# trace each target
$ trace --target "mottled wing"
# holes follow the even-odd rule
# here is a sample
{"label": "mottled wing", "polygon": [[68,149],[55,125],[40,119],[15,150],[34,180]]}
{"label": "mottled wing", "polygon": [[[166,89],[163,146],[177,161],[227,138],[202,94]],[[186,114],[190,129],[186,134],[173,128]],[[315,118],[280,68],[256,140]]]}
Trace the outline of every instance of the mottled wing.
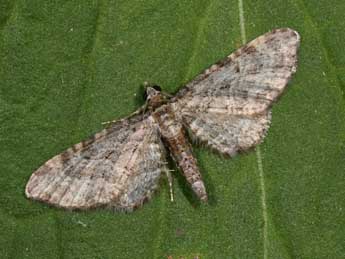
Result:
{"label": "mottled wing", "polygon": [[270,125],[271,113],[269,111],[253,116],[243,116],[223,114],[205,113],[196,113],[192,112],[183,114],[183,120],[188,130],[190,136],[198,142],[204,143],[213,149],[225,155],[233,156],[239,152],[248,150],[261,142],[267,131]]}
{"label": "mottled wing", "polygon": [[215,149],[226,154],[233,155],[239,150],[245,150],[256,145],[262,140],[269,126],[270,118],[270,107],[282,93],[292,75],[296,71],[297,59],[297,51],[300,39],[298,33],[290,29],[277,29],[259,37],[245,45],[220,62],[212,66],[181,90],[173,99],[173,106],[181,115],[194,137],[207,143]]}
{"label": "mottled wing", "polygon": [[157,127],[150,116],[144,120],[142,113],[126,119],[119,121],[86,141],[77,144],[49,160],[36,171],[32,175],[26,187],[26,197],[41,201],[60,207],[71,209],[85,209],[94,207],[105,206],[123,210],[130,210],[141,205],[146,199],[150,198],[157,186],[159,177],[164,167],[165,151],[157,131]]}

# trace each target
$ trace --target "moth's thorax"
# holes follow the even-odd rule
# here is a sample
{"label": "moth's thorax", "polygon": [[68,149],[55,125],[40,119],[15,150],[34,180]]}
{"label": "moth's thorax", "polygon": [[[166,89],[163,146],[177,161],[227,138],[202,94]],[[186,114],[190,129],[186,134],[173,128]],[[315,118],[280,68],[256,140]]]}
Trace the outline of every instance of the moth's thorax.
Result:
{"label": "moth's thorax", "polygon": [[159,107],[161,106],[167,102],[166,97],[159,93],[147,99],[148,107],[151,110],[155,110]]}
{"label": "moth's thorax", "polygon": [[154,111],[153,116],[158,124],[162,135],[165,138],[172,138],[179,134],[182,130],[182,125],[176,118],[175,112],[172,110],[171,105],[167,104],[168,105],[163,105]]}
{"label": "moth's thorax", "polygon": [[156,89],[153,87],[147,87],[146,90],[146,96],[147,108],[152,111],[156,110],[159,107],[166,103],[167,103],[167,98],[161,91]]}

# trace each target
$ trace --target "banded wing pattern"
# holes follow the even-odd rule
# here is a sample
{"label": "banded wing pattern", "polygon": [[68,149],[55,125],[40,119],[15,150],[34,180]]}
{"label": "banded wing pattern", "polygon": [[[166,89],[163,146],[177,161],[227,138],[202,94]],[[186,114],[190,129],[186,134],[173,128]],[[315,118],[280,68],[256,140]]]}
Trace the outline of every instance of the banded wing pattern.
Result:
{"label": "banded wing pattern", "polygon": [[87,140],[77,144],[49,160],[36,171],[32,175],[26,187],[26,196],[30,198],[68,209],[84,209],[102,206],[111,207],[116,209],[129,211],[141,205],[146,199],[150,198],[157,186],[158,180],[165,165],[165,150],[158,134],[156,126],[151,117],[142,120],[143,114],[137,114],[127,119],[121,120]]}
{"label": "banded wing pattern", "polygon": [[224,154],[232,156],[238,151],[244,151],[260,143],[269,127],[271,106],[282,93],[291,77],[296,70],[297,60],[297,52],[300,40],[298,33],[290,29],[278,29],[261,36],[250,42],[230,55],[225,59],[212,66],[194,80],[181,89],[173,99],[176,112],[180,115],[189,131],[194,138],[207,144],[214,149]]}
{"label": "banded wing pattern", "polygon": [[243,116],[223,114],[203,113],[184,113],[183,116],[184,124],[186,125],[189,134],[196,142],[200,142],[207,145],[214,150],[231,157],[235,155],[239,152],[248,150],[261,142],[267,131],[270,125],[271,113],[269,111],[253,116]]}
{"label": "banded wing pattern", "polygon": [[128,211],[140,206],[144,201],[152,196],[162,172],[166,171],[171,188],[171,180],[166,167],[166,148],[186,178],[192,189],[200,200],[207,201],[207,192],[190,145],[185,135],[185,127],[193,138],[226,155],[232,156],[241,151],[245,151],[260,143],[266,134],[271,120],[271,106],[283,92],[292,75],[296,71],[297,55],[300,39],[299,34],[290,28],[274,30],[255,39],[205,71],[184,87],[173,97],[162,92],[159,86],[146,86],[146,104],[130,117],[115,122],[106,129],[49,160],[33,173],[26,187],[26,196],[53,205],[69,209],[85,209],[103,206]]}

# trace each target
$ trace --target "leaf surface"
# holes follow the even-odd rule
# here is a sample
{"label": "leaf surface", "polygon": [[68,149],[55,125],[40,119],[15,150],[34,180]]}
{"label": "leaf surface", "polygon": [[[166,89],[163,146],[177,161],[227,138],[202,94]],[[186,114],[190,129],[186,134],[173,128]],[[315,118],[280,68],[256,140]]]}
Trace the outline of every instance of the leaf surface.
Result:
{"label": "leaf surface", "polygon": [[[0,6],[0,258],[158,258],[251,258],[341,258],[345,254],[344,177],[345,103],[345,54],[343,46],[345,39],[344,22],[345,3],[339,0],[323,1],[312,0],[264,1],[255,0],[179,1],[137,1],[107,0],[43,1],[2,0]],[[152,201],[134,213],[125,214],[102,210],[87,212],[67,212],[27,200],[24,195],[25,184],[32,172],[46,160],[102,128],[101,122],[126,116],[142,104],[140,86],[145,80],[161,85],[164,90],[172,93],[207,67],[239,48],[244,40],[248,41],[268,31],[280,27],[290,27],[298,31],[302,38],[299,56],[299,66],[289,88],[273,110],[273,120],[268,136],[256,151],[228,160],[199,147],[194,148],[210,196],[210,205],[204,206],[198,205],[177,172],[174,183],[175,202],[171,204],[167,183],[163,182],[160,191]]]}

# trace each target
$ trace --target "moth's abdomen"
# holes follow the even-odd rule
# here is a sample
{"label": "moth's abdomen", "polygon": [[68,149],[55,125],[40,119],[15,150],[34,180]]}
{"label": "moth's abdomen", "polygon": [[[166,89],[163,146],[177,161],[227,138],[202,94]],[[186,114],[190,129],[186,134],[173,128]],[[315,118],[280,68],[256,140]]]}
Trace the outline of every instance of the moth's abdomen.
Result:
{"label": "moth's abdomen", "polygon": [[173,112],[169,106],[164,106],[154,113],[153,116],[159,125],[161,135],[171,154],[176,163],[190,184],[193,190],[199,198],[203,201],[207,201],[207,195],[201,175],[199,170],[197,166],[197,162],[192,153],[192,148],[186,137],[183,127],[181,122],[177,120]]}

